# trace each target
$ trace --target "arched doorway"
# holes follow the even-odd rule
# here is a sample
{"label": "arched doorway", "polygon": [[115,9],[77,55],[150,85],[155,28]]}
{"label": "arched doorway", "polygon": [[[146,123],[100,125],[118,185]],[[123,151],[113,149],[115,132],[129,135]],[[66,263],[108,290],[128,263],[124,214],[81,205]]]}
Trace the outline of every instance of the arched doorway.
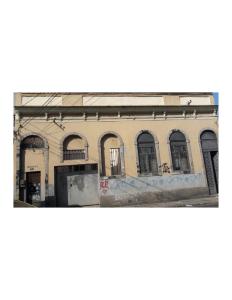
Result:
{"label": "arched doorway", "polygon": [[46,174],[45,161],[45,148],[47,148],[43,139],[39,136],[35,134],[31,134],[22,139],[20,146],[20,200],[31,204],[40,205],[41,201],[45,201],[45,178]]}
{"label": "arched doorway", "polygon": [[101,163],[100,168],[100,175],[109,177],[120,176],[124,175],[124,149],[122,139],[116,134],[112,132],[109,132],[100,138],[99,148],[100,160]]}
{"label": "arched doorway", "polygon": [[205,130],[201,135],[200,137],[201,141],[201,145],[203,156],[206,174],[208,185],[210,195],[211,194],[217,194],[218,192],[218,146],[216,134],[213,131],[209,130]]}

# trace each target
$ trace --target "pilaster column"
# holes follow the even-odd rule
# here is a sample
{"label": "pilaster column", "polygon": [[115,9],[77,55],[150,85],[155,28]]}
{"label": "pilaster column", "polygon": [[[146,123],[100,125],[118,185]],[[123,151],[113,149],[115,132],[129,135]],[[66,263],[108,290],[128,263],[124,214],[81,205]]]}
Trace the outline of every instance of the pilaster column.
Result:
{"label": "pilaster column", "polygon": [[20,200],[19,197],[20,181],[20,154],[21,156],[20,151],[20,143],[17,139],[15,142],[16,146],[16,158],[15,156],[16,161],[15,180],[15,200]]}

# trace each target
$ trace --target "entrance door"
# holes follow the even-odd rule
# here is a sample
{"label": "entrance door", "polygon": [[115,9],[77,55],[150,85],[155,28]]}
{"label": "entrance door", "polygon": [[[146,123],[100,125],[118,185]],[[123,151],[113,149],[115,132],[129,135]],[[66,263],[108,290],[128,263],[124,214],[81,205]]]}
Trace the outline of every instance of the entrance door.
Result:
{"label": "entrance door", "polygon": [[201,138],[201,143],[203,155],[206,174],[208,185],[209,190],[209,194],[217,194],[218,192],[218,152],[217,139],[215,133],[211,131],[207,130],[202,133]]}
{"label": "entrance door", "polygon": [[41,191],[40,186],[41,176],[41,172],[27,172],[26,175],[26,202],[32,204],[34,200],[35,201],[40,201],[41,199]]}

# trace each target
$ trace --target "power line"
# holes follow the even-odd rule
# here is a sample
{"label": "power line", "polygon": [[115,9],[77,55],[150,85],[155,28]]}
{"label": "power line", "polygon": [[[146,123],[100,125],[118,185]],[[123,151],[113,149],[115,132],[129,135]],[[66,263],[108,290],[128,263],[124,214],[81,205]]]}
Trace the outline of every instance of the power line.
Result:
{"label": "power line", "polygon": [[[43,108],[37,112],[37,114],[44,113],[47,107],[56,96],[58,94],[54,94],[54,96],[50,96],[46,102],[42,105]],[[22,125],[21,123],[21,126],[25,126],[29,124],[34,118],[35,120],[35,117],[31,117],[31,118],[28,119],[30,120],[26,120]]]}
{"label": "power line", "polygon": [[[135,180],[139,182],[147,185],[148,186],[154,187],[154,186],[146,182],[145,182],[137,177],[132,175],[131,174],[127,172],[127,175],[131,177]],[[50,144],[54,143],[53,144],[53,147],[56,148],[57,148],[58,145],[60,148],[60,143],[58,139],[54,137],[51,138],[56,140],[54,141],[50,140]],[[60,152],[57,151],[57,152],[53,150],[49,147],[49,151],[58,157],[60,157]],[[89,160],[91,160],[99,164],[99,160],[90,156],[88,156],[89,158]],[[124,180],[120,178],[116,178],[125,184],[133,186]],[[39,128],[33,125],[30,125],[35,127],[33,128],[36,128],[40,131],[44,131]],[[104,167],[108,170],[110,170],[112,169],[106,166]],[[160,191],[162,190],[161,188]],[[158,187],[157,188],[158,190]]]}
{"label": "power line", "polygon": [[33,100],[39,96],[39,94],[37,94],[37,95],[33,97],[24,104],[21,106],[25,106],[29,104],[27,103],[29,103]]}

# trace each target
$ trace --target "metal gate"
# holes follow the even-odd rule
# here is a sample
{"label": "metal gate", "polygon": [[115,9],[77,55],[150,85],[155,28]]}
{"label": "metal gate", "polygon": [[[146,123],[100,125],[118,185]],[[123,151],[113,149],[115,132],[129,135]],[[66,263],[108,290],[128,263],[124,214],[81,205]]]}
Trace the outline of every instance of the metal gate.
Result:
{"label": "metal gate", "polygon": [[112,176],[116,175],[120,175],[121,173],[121,163],[120,152],[120,148],[110,148],[110,160],[111,170],[111,174]]}
{"label": "metal gate", "polygon": [[98,183],[98,177],[97,164],[84,164],[86,165],[81,165],[65,166],[55,167],[55,183],[56,199],[56,203],[58,207],[78,206],[84,206],[95,205],[99,204]]}

